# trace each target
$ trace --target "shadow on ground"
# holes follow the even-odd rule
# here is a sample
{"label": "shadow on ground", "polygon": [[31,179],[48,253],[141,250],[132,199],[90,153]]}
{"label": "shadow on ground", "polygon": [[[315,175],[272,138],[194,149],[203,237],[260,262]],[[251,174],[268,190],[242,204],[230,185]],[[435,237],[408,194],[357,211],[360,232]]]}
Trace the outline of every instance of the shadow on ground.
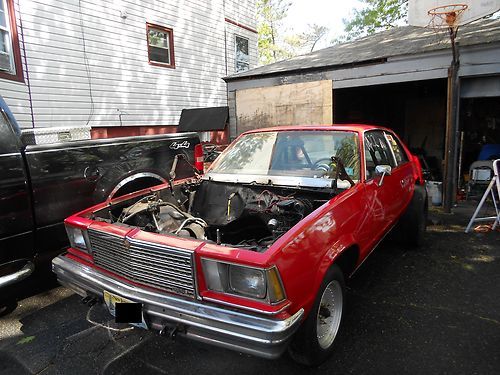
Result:
{"label": "shadow on ground", "polygon": [[[500,370],[500,260],[499,232],[463,234],[470,213],[447,215],[434,209],[424,244],[420,249],[411,249],[392,243],[384,243],[374,252],[348,284],[348,308],[333,357],[317,369],[306,369],[292,362],[286,355],[277,360],[269,361],[179,338],[173,341],[146,331],[112,323],[105,309],[99,305],[89,309],[79,303],[79,298],[62,288],[55,289],[54,301],[39,309],[31,309],[37,302],[30,302],[34,297],[21,301],[20,307],[26,306],[26,314],[18,313],[15,318],[21,328],[15,335],[0,337],[0,373],[81,374],[189,374],[197,373],[286,374],[381,374],[411,373],[498,374]],[[0,336],[2,332],[3,320],[0,320]]]}

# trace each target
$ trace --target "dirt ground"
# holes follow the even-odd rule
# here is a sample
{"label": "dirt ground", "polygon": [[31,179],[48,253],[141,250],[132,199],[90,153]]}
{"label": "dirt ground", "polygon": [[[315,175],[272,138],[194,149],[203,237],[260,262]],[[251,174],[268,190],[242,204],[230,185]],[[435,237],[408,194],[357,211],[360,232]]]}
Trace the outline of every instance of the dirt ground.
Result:
{"label": "dirt ground", "polygon": [[178,338],[173,341],[150,332],[114,324],[103,307],[98,304],[90,309],[80,303],[78,297],[63,287],[49,289],[20,301],[16,310],[0,318],[0,374],[191,374],[195,373],[280,374],[438,374],[500,374],[500,232],[463,233],[475,204],[460,204],[451,215],[432,208],[424,246],[415,250],[389,242],[383,243],[369,258],[348,284],[348,306],[334,356],[317,369],[307,369],[293,363],[286,354],[278,360],[270,361]]}

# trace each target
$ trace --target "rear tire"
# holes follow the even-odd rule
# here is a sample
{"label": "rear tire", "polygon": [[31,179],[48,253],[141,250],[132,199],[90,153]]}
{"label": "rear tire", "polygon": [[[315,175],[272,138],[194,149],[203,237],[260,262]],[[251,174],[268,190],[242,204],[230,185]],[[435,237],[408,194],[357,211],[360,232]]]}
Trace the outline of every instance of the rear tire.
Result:
{"label": "rear tire", "polygon": [[343,273],[337,265],[333,265],[328,271],[320,287],[311,311],[295,335],[289,347],[289,353],[293,360],[301,364],[308,366],[316,366],[324,362],[333,352],[335,345],[335,340],[338,335],[344,310],[345,292],[345,285]]}

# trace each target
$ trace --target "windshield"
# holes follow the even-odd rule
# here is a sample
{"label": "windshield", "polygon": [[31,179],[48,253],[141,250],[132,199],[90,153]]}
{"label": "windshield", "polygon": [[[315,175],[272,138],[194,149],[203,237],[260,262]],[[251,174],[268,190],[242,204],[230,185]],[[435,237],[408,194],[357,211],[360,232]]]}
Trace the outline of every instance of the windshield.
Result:
{"label": "windshield", "polygon": [[348,174],[352,180],[359,180],[360,160],[357,133],[345,131],[279,131],[273,132],[250,133],[241,137],[216,160],[209,172],[214,173],[256,175],[278,175],[322,178],[335,178],[336,167],[331,158],[336,157],[342,161]]}

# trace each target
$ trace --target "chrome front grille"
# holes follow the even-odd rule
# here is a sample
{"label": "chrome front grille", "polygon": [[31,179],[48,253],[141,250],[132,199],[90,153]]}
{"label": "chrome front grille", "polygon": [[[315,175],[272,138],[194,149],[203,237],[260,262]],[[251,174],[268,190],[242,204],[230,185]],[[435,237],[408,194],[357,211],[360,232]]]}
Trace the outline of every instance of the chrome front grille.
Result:
{"label": "chrome front grille", "polygon": [[177,294],[194,297],[196,288],[195,283],[193,253],[190,251],[177,249],[127,238],[121,237],[90,229],[88,232],[94,261],[96,265],[134,282],[160,289]]}

